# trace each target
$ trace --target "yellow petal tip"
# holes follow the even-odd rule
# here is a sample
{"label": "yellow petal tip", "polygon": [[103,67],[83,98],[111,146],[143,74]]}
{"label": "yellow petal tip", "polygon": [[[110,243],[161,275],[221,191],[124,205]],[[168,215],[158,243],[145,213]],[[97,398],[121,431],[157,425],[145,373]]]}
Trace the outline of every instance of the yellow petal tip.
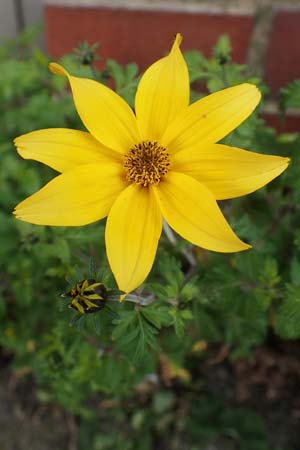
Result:
{"label": "yellow petal tip", "polygon": [[281,173],[287,169],[291,161],[292,160],[288,157],[278,157],[280,161],[279,160],[280,164],[278,164],[278,169],[281,168],[281,172],[279,173]]}
{"label": "yellow petal tip", "polygon": [[176,45],[177,46],[179,47],[181,45],[183,37],[182,36],[180,33],[177,33],[175,37],[174,43],[173,45],[173,49]]}
{"label": "yellow petal tip", "polygon": [[[24,148],[24,139],[23,141],[22,136],[18,136],[20,137],[16,137],[13,141],[13,143],[17,150],[21,149],[19,148]],[[25,142],[26,144],[26,141]]]}
{"label": "yellow petal tip", "polygon": [[261,99],[262,95],[260,90],[255,84],[246,82],[239,85],[237,85],[237,87],[241,87],[243,89],[247,88],[246,89],[248,92],[249,94],[250,92],[256,95],[254,96],[257,96],[257,102],[258,104]]}
{"label": "yellow petal tip", "polygon": [[60,76],[68,77],[69,75],[67,71],[60,65],[57,63],[54,62],[50,63],[48,67],[51,72]]}
{"label": "yellow petal tip", "polygon": [[119,301],[120,303],[123,302],[128,294],[126,293],[121,295],[120,296]]}
{"label": "yellow petal tip", "polygon": [[259,101],[261,100],[262,96],[262,94],[260,90],[255,84],[247,83],[245,84],[247,84],[251,87],[252,87],[255,92],[259,97]]}
{"label": "yellow petal tip", "polygon": [[18,209],[14,209],[12,212],[12,215],[17,219],[22,220],[22,217],[20,216],[18,211],[16,210]]}
{"label": "yellow petal tip", "polygon": [[256,89],[257,93],[259,97],[259,102],[261,100],[262,96],[262,94],[260,90],[257,86],[254,85]]}
{"label": "yellow petal tip", "polygon": [[252,245],[246,243],[242,241],[240,241],[238,246],[236,248],[232,248],[229,250],[224,251],[224,253],[236,253],[246,251],[252,249]]}
{"label": "yellow petal tip", "polygon": [[13,139],[13,143],[16,148],[18,149],[19,144],[19,140],[20,139],[17,138]]}

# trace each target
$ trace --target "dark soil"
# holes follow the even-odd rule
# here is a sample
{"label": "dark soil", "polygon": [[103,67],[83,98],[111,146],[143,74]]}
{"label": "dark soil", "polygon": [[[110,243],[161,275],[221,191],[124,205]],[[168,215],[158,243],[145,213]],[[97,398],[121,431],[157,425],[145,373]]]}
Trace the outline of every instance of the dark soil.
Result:
{"label": "dark soil", "polygon": [[76,446],[72,445],[76,433],[72,432],[74,428],[73,423],[74,419],[66,414],[58,408],[41,406],[36,400],[35,387],[34,383],[31,377],[23,371],[19,371],[12,373],[8,372],[7,368],[2,368],[1,373],[0,400],[0,450],[76,450]]}
{"label": "dark soil", "polygon": [[[236,361],[232,364],[228,359],[228,348],[222,347],[209,349],[210,357],[203,359],[193,372],[193,378],[200,379],[219,397],[223,399],[224,404],[229,407],[242,406],[253,410],[263,417],[267,425],[270,448],[279,448],[285,450],[300,450],[300,342],[283,342],[272,338],[268,345],[257,348],[250,359]],[[0,395],[0,450],[78,450],[77,444],[78,430],[75,417],[54,406],[43,406],[36,399],[36,387],[31,375],[21,371],[9,372],[8,368],[9,362],[5,357],[0,358],[2,365]],[[234,449],[223,442],[214,444],[214,450]],[[169,389],[173,389],[177,394],[177,385],[172,383],[168,385],[168,380],[162,379],[161,383]],[[179,397],[184,397],[186,388],[181,387],[178,392]]]}
{"label": "dark soil", "polygon": [[279,448],[285,450],[300,450],[300,342],[284,342],[271,337],[269,345],[257,348],[254,352],[252,358],[245,360],[240,360],[230,363],[225,357],[227,353],[225,348],[220,349],[211,361],[206,361],[201,370],[204,376],[209,382],[210,388],[225,401],[228,406],[242,406],[253,410],[265,419],[267,427],[269,444],[271,448]]}

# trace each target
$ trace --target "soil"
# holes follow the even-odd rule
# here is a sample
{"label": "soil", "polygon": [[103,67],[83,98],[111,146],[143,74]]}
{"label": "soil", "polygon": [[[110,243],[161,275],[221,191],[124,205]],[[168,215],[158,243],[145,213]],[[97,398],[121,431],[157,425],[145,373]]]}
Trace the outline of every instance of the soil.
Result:
{"label": "soil", "polygon": [[[228,349],[224,347],[216,347],[208,350],[210,355],[198,365],[194,376],[206,381],[212,391],[223,399],[224,403],[229,407],[240,406],[252,409],[263,417],[267,425],[270,448],[279,448],[285,450],[298,450],[300,445],[300,342],[283,342],[271,336],[267,345],[257,348],[250,359],[236,361],[232,364],[228,359]],[[0,402],[1,406],[0,415],[0,450],[78,450],[77,443],[78,429],[75,417],[54,406],[43,406],[36,400],[36,387],[34,381],[30,375],[18,372],[13,372],[8,371],[9,361],[0,354],[1,373]],[[226,442],[214,443],[214,450],[223,450],[229,448]],[[166,387],[173,389],[172,385],[165,383]],[[185,394],[181,389],[181,395]]]}
{"label": "soil", "polygon": [[229,406],[241,406],[250,408],[263,417],[266,423],[270,448],[279,448],[285,450],[298,450],[300,446],[300,342],[283,342],[271,335],[268,344],[255,350],[252,358],[245,360],[239,360],[231,364],[225,358],[222,362],[218,358],[218,354],[226,355],[226,348],[219,349],[215,359],[218,363],[206,363],[202,368],[203,376],[209,380],[209,384],[216,394],[221,396]]}
{"label": "soil", "polygon": [[0,359],[1,369],[0,402],[1,407],[0,412],[0,450],[78,450],[70,444],[73,439],[71,431],[74,419],[66,414],[58,408],[41,406],[36,399],[35,388],[35,384],[32,378],[24,373],[16,372],[10,373],[5,365],[8,361]]}

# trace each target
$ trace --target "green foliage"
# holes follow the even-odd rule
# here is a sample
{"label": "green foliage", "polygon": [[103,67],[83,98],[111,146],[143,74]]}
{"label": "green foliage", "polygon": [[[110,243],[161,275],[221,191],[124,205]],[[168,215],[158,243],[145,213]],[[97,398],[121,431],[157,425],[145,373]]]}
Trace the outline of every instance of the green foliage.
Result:
{"label": "green foliage", "polygon": [[[81,417],[80,448],[96,450],[150,450],[162,442],[162,448],[178,449],[189,443],[189,450],[204,449],[221,439],[232,440],[243,450],[269,450],[261,418],[250,411],[226,407],[219,398],[192,389],[198,374],[186,369],[193,360],[193,348],[199,342],[204,344],[201,358],[209,357],[210,349],[218,345],[226,346],[231,360],[250,356],[253,348],[265,342],[270,330],[282,339],[300,339],[300,241],[299,236],[300,194],[299,134],[278,135],[255,113],[223,142],[260,152],[289,156],[293,159],[289,170],[267,187],[252,195],[221,204],[226,215],[239,236],[253,245],[253,250],[239,254],[225,255],[192,248],[188,243],[176,240],[176,246],[163,235],[152,274],[139,291],[134,301],[108,302],[99,312],[79,319],[70,327],[73,315],[59,296],[70,288],[65,279],[79,281],[89,277],[92,269],[88,267],[91,256],[102,273],[96,276],[111,289],[116,288],[105,257],[103,222],[79,228],[62,228],[35,226],[17,221],[10,215],[14,206],[53,177],[53,171],[34,162],[22,160],[16,154],[12,142],[15,137],[35,129],[57,127],[82,128],[64,79],[53,75],[46,69],[50,58],[31,46],[34,29],[23,34],[17,42],[10,42],[0,48],[0,111],[1,115],[0,232],[3,237],[0,250],[0,344],[4,352],[10,355],[12,371],[26,368],[36,382],[39,402],[54,402]],[[246,81],[257,84],[267,92],[259,79],[244,66],[231,61],[231,46],[228,38],[223,36],[216,45],[211,58],[205,58],[199,51],[190,51],[185,54],[191,76],[193,100],[203,95],[196,87],[211,92]],[[124,67],[112,60],[105,61],[101,69],[94,66],[96,49],[85,44],[78,47],[76,54],[64,57],[63,62],[74,74],[96,78],[103,82],[112,81],[118,93],[132,106],[139,77],[137,64],[130,64]],[[152,376],[157,381],[162,355],[167,355],[168,364],[184,386],[187,406],[181,404],[180,395],[167,386],[158,386],[150,393],[138,396],[138,387]],[[295,81],[281,92],[280,105],[282,111],[299,105],[299,83]],[[110,398],[115,405],[102,416],[90,407],[88,401],[99,396]],[[183,419],[179,412],[182,407],[192,408],[190,415]],[[119,434],[106,431],[113,428],[122,430]]]}
{"label": "green foliage", "polygon": [[115,61],[109,58],[106,62],[106,70],[107,76],[112,78],[114,80],[116,92],[120,95],[133,107],[134,105],[134,97],[138,82],[139,78],[137,77],[138,71],[138,66],[133,63],[129,64],[124,67],[120,65]]}
{"label": "green foliage", "polygon": [[224,410],[219,400],[210,394],[206,397],[200,399],[200,404],[193,408],[191,417],[188,421],[189,437],[199,445],[192,446],[193,450],[204,448],[207,443],[216,444],[217,448],[236,448],[231,444],[234,443],[242,450],[270,450],[266,438],[266,432],[265,427],[261,419],[254,413],[242,408],[230,409]]}
{"label": "green foliage", "polygon": [[[83,421],[80,439],[81,448],[89,448],[93,450],[135,450],[151,450],[155,448],[186,449],[198,450],[213,448],[251,450],[271,450],[267,442],[266,431],[264,424],[260,417],[252,412],[241,408],[224,409],[224,406],[216,396],[211,393],[198,396],[197,403],[191,404],[187,415],[184,414],[184,405],[177,400],[173,392],[164,388],[144,395],[145,404],[137,404],[132,408],[133,397],[126,399],[121,402],[115,402],[111,409],[99,413],[99,417],[93,423],[89,420]],[[190,400],[194,392],[184,391],[185,397]],[[119,431],[109,434],[105,432],[108,427]]]}
{"label": "green foliage", "polygon": [[278,314],[275,325],[276,332],[284,339],[297,339],[300,334],[300,264],[298,259],[294,258],[291,262],[290,269],[290,282],[287,282],[284,288],[283,299],[278,308]]}
{"label": "green foliage", "polygon": [[[205,58],[201,52],[194,50],[185,52],[185,58],[188,64],[191,84],[192,86],[191,97],[193,101],[202,96],[198,90],[192,89],[196,85],[202,85],[207,88],[209,92],[214,92],[227,87],[236,85],[243,82],[247,82],[255,84],[262,88],[261,80],[256,76],[250,74],[247,66],[231,62],[231,47],[230,42],[227,36],[221,36],[213,50],[213,57],[209,59]],[[267,90],[264,86],[263,91]]]}
{"label": "green foliage", "polygon": [[299,108],[300,106],[300,80],[294,80],[281,90],[279,97],[279,107],[282,113],[286,112],[288,108]]}
{"label": "green foliage", "polygon": [[[148,346],[156,351],[158,348],[155,337],[160,327],[160,323],[156,321],[156,315],[152,316],[151,311],[144,313],[143,308],[135,308],[134,310],[128,311],[123,311],[115,321],[115,328],[112,335],[112,339],[118,342],[120,347],[124,350],[126,349],[128,354],[133,356],[134,361],[145,355]],[[133,345],[133,350],[130,349]],[[150,316],[151,320],[147,317]]]}

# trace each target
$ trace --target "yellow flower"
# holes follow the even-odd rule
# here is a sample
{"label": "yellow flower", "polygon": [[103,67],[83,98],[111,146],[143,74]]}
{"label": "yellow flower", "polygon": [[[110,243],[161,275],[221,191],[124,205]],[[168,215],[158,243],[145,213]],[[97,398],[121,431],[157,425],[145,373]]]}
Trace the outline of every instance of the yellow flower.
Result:
{"label": "yellow flower", "polygon": [[258,154],[216,143],[238,126],[249,116],[260,100],[260,93],[255,86],[247,83],[232,87],[210,95],[189,105],[189,80],[187,67],[180,49],[181,37],[178,33],[169,54],[149,67],[142,77],[135,98],[135,114],[122,98],[107,87],[93,80],[71,76],[64,68],[54,62],[49,65],[52,72],[67,77],[70,83],[76,108],[89,133],[68,129],[56,129],[38,130],[16,138],[15,143],[22,158],[40,161],[61,173],[40,190],[19,204],[14,211],[17,218],[35,224],[62,226],[76,226],[88,224],[108,216],[105,235],[107,253],[111,269],[121,290],[130,292],[144,281],[152,267],[161,233],[163,218],[180,235],[195,245],[218,252],[238,252],[250,247],[239,239],[231,229],[215,200],[232,198],[247,194],[263,186],[284,171],[288,164],[288,158]]}

